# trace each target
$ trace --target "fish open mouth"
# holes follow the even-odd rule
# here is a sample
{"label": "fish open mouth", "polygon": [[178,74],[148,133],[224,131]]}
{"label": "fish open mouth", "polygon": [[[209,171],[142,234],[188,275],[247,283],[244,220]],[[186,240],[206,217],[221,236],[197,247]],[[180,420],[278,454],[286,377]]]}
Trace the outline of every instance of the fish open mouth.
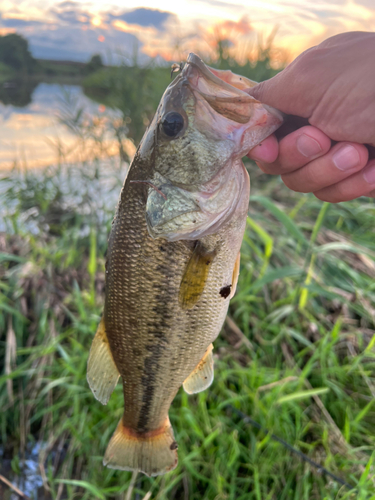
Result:
{"label": "fish open mouth", "polygon": [[223,71],[217,70],[208,66],[194,53],[190,53],[188,57],[182,73],[187,79],[192,90],[198,93],[210,106],[213,109],[224,117],[240,124],[247,124],[255,113],[257,104],[265,108],[277,122],[279,126],[282,122],[283,118],[280,112],[262,104],[254,98],[244,91],[256,85],[256,82],[239,75],[234,74],[229,70]]}
{"label": "fish open mouth", "polygon": [[191,52],[181,73],[168,87],[159,117],[160,142],[157,149],[161,155],[157,160],[154,175],[146,182],[149,186],[146,208],[146,217],[149,234],[154,238],[165,238],[170,241],[198,239],[218,231],[233,215],[239,206],[241,210],[248,202],[249,191],[247,174],[240,158],[279,127],[282,122],[282,115],[277,111],[269,111],[258,101],[244,91],[256,83],[231,72],[211,69],[196,55]]}

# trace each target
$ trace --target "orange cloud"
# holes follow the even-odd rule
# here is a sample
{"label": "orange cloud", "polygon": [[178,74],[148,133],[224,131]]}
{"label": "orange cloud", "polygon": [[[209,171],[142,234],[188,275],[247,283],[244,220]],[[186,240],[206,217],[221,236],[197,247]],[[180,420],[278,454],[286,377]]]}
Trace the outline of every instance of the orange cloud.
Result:
{"label": "orange cloud", "polygon": [[112,26],[116,29],[120,31],[137,35],[146,36],[158,35],[158,30],[151,26],[146,27],[135,24],[129,24],[125,21],[117,19],[112,22]]}
{"label": "orange cloud", "polygon": [[236,21],[227,20],[217,25],[216,26],[216,30],[224,36],[242,35],[246,35],[253,31],[253,29],[247,16],[245,14],[239,21],[235,22]]}
{"label": "orange cloud", "polygon": [[3,36],[17,32],[16,31],[16,29],[14,28],[0,28],[0,36]]}
{"label": "orange cloud", "polygon": [[228,20],[209,26],[206,30],[207,43],[213,48],[217,47],[219,41],[228,40],[233,43],[240,38],[248,35],[254,31],[247,16],[243,16],[238,22],[234,21]]}

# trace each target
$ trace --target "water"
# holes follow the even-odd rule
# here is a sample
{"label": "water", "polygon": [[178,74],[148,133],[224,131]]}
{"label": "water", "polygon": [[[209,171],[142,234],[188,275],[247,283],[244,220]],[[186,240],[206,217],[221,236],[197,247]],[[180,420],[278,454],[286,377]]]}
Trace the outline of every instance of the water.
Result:
{"label": "water", "polygon": [[[2,459],[2,451],[0,447],[1,464],[0,469],[0,473],[4,475],[10,482],[26,495],[34,500],[47,500],[51,498],[50,496],[46,496],[43,486],[43,480],[40,474],[38,460],[42,446],[46,447],[46,444],[37,443],[33,445],[29,444],[25,452],[25,458],[19,461],[19,466],[21,470],[21,474],[16,474],[13,472],[10,459]],[[19,500],[20,497],[7,486],[0,484],[0,498],[3,500]]]}
{"label": "water", "polygon": [[[81,215],[83,224],[78,230],[81,238],[87,236],[90,230],[89,224],[94,216],[97,224],[104,225],[113,217],[120,191],[130,164],[121,161],[119,157],[113,157],[99,160],[95,162],[57,167],[53,166],[47,169],[29,169],[26,176],[24,172],[13,171],[10,175],[6,172],[0,173],[0,232],[13,233],[14,229],[10,219],[15,212],[21,211],[17,218],[18,228],[34,235],[50,230],[47,212],[43,217],[35,200],[40,193],[43,185],[47,187],[49,192],[53,194],[59,193],[58,203],[50,207],[62,215],[76,213]],[[7,191],[10,187],[13,193],[11,199],[7,199]],[[7,178],[2,181],[2,175]]]}
{"label": "water", "polygon": [[101,115],[108,112],[104,106],[95,102],[86,96],[80,86],[40,83],[33,87],[22,87],[20,82],[8,82],[0,85],[0,125],[1,129],[0,144],[0,169],[9,168],[16,162],[22,166],[33,167],[45,166],[56,162],[57,154],[57,144],[63,144],[67,149],[73,145],[77,138],[68,128],[59,122],[58,116],[70,106],[70,112],[82,108],[90,115]]}

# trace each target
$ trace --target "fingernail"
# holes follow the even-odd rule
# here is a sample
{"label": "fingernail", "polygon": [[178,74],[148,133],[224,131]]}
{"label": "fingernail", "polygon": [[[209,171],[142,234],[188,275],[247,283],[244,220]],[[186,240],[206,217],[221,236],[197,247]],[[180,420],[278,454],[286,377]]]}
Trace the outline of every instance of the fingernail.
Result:
{"label": "fingernail", "polygon": [[333,154],[333,161],[336,167],[340,170],[344,171],[349,170],[355,167],[359,164],[360,160],[359,154],[356,149],[352,146],[347,145],[341,148]]}
{"label": "fingernail", "polygon": [[370,184],[375,184],[375,164],[373,164],[364,169],[363,174],[365,181]]}
{"label": "fingernail", "polygon": [[320,145],[316,140],[311,137],[306,135],[307,134],[302,134],[297,138],[296,142],[297,150],[304,156],[309,158],[315,156],[320,153],[322,149]]}

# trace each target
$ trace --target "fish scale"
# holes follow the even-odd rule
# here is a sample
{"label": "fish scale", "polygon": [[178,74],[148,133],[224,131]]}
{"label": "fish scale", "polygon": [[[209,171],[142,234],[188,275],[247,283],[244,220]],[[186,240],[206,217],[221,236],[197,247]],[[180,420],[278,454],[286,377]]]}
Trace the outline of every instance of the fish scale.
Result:
{"label": "fish scale", "polygon": [[234,293],[239,269],[239,253],[246,222],[250,184],[241,157],[280,125],[282,120],[277,111],[265,108],[241,89],[254,85],[250,81],[226,71],[220,80],[220,72],[211,70],[196,56],[191,54],[181,73],[168,88],[130,166],[120,197],[109,240],[106,268],[106,292],[104,313],[91,349],[88,364],[88,382],[98,400],[106,405],[120,375],[123,381],[124,413],[106,450],[104,465],[123,470],[139,470],[150,476],[166,473],[177,465],[177,446],[168,415],[169,407],[182,384],[188,394],[206,389],[213,380],[212,343],[219,333],[225,318],[231,297]]}
{"label": "fish scale", "polygon": [[[215,266],[211,269],[205,297],[192,310],[184,311],[178,303],[177,298],[184,268],[192,253],[192,245],[182,241],[170,242],[150,238],[144,216],[145,207],[131,201],[134,195],[142,198],[142,188],[129,185],[129,189],[125,186],[123,199],[118,211],[108,252],[107,298],[104,315],[108,339],[117,366],[123,379],[125,404],[124,425],[146,432],[158,428],[166,418],[170,404],[181,385],[198,363],[206,349],[218,332],[214,327],[214,323],[222,323],[221,316],[225,315],[228,304],[220,298],[216,275],[223,276],[222,259],[218,257]],[[135,213],[134,207],[139,214],[129,223],[138,230],[129,238],[122,238],[128,232],[129,218],[122,214]],[[130,302],[132,294],[120,292],[127,289],[137,294],[138,299],[136,311]],[[235,258],[230,248],[231,260],[227,265],[227,275],[230,280]],[[179,368],[171,373],[170,356],[181,361]],[[126,252],[119,257],[110,250],[125,244]],[[135,399],[143,402],[140,408],[125,403]],[[132,349],[136,345],[143,355],[135,357]],[[137,368],[140,362],[144,366],[141,377]],[[200,336],[196,335],[196,324],[200,324]],[[135,241],[139,242],[141,250],[133,246]],[[189,347],[189,360],[183,355]],[[220,240],[220,236],[215,235],[215,240]],[[225,253],[225,244],[221,252]],[[212,293],[213,287],[217,293]]]}

